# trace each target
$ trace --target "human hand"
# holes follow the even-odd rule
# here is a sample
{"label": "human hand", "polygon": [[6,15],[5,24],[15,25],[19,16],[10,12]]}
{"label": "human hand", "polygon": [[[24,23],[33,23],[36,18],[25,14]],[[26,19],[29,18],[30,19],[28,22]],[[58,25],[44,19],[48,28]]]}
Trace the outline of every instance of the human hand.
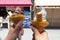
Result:
{"label": "human hand", "polygon": [[33,36],[33,40],[48,40],[48,35],[46,31],[42,32],[43,33],[39,33],[39,32],[36,28],[32,26],[31,28],[34,33]]}
{"label": "human hand", "polygon": [[[21,21],[19,22],[15,25],[15,29],[14,27],[11,27],[6,38],[4,39],[7,40],[15,40],[19,37],[19,39],[21,39],[21,35],[23,30],[22,29],[22,23],[24,22]],[[19,35],[20,36],[18,36],[18,35]]]}

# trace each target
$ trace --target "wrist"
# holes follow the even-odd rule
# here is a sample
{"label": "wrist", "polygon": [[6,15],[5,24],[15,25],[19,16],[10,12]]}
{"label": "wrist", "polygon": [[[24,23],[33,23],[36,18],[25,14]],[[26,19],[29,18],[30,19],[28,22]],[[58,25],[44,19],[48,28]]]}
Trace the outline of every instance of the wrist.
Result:
{"label": "wrist", "polygon": [[16,39],[8,35],[5,39],[6,40],[16,40]]}
{"label": "wrist", "polygon": [[14,40],[16,39],[7,38],[4,40]]}

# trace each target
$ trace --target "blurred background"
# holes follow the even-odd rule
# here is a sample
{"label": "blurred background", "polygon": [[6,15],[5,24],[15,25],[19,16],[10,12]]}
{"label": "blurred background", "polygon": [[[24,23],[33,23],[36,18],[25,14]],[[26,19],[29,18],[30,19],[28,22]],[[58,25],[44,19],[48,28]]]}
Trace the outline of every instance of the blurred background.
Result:
{"label": "blurred background", "polygon": [[[46,31],[48,32],[48,37],[49,37],[49,40],[60,40],[60,2],[59,2],[60,0],[58,0],[56,1],[56,0],[51,1],[53,0],[47,1],[47,0],[45,1],[44,0],[30,0],[31,1],[32,5],[29,6],[25,6],[23,5],[23,6],[20,5],[20,6],[17,6],[15,5],[16,6],[12,5],[12,6],[7,6],[5,5],[5,6],[2,6],[0,7],[0,40],[4,40],[5,37],[6,37],[7,34],[8,34],[8,32],[13,23],[11,21],[9,17],[10,17],[10,15],[12,15],[13,13],[17,7],[20,7],[26,16],[26,17],[23,23],[23,28],[24,28],[24,35],[22,36],[22,40],[32,40],[32,34],[33,34],[32,30],[30,28],[31,23],[30,20],[33,20],[35,17],[36,12],[41,12],[41,10],[43,10],[42,12],[43,12],[45,17],[46,17],[46,20],[49,22],[49,25],[46,27]],[[27,4],[24,4],[27,5]],[[28,4],[29,5],[29,3]],[[43,8],[43,9],[42,9]],[[28,39],[27,39],[28,38]]]}

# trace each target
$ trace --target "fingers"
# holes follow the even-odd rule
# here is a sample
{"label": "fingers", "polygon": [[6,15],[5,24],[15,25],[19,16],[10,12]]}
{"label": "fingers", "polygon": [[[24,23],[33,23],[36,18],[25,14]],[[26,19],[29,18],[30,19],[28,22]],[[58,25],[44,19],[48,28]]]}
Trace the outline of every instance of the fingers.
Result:
{"label": "fingers", "polygon": [[15,27],[15,31],[17,35],[22,28],[22,26],[23,22],[21,21],[17,23]]}
{"label": "fingers", "polygon": [[48,34],[46,31],[41,34],[47,36]]}
{"label": "fingers", "polygon": [[22,29],[23,30],[19,31],[18,40],[21,40],[21,36],[24,34],[24,30]]}
{"label": "fingers", "polygon": [[36,34],[40,34],[38,35],[43,34],[45,34],[47,32],[43,30],[38,30],[38,29],[32,26],[31,27],[32,31]]}
{"label": "fingers", "polygon": [[35,28],[36,27],[31,26],[32,31],[34,32],[33,35],[33,39],[31,40],[36,40],[36,36],[40,35],[39,31]]}
{"label": "fingers", "polygon": [[21,31],[21,35],[23,35],[24,34],[24,30],[22,29]]}
{"label": "fingers", "polygon": [[39,29],[34,28],[36,27],[31,26],[32,31],[36,34],[40,34],[38,30]]}
{"label": "fingers", "polygon": [[23,21],[21,21],[17,23],[15,27],[16,30],[20,29],[21,26],[22,28]]}

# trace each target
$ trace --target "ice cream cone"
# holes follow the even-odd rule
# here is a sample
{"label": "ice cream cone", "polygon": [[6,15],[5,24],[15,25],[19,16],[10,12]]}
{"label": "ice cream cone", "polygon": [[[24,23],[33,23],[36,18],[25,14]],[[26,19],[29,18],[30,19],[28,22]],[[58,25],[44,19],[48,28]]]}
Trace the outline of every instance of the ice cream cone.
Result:
{"label": "ice cream cone", "polygon": [[39,30],[44,30],[45,28],[49,23],[46,21],[42,21],[42,14],[36,14],[36,20],[33,20],[31,21],[33,26]]}
{"label": "ice cream cone", "polygon": [[16,16],[11,16],[10,18],[14,24],[16,24],[20,21],[23,21],[25,17],[25,15],[14,15]]}

